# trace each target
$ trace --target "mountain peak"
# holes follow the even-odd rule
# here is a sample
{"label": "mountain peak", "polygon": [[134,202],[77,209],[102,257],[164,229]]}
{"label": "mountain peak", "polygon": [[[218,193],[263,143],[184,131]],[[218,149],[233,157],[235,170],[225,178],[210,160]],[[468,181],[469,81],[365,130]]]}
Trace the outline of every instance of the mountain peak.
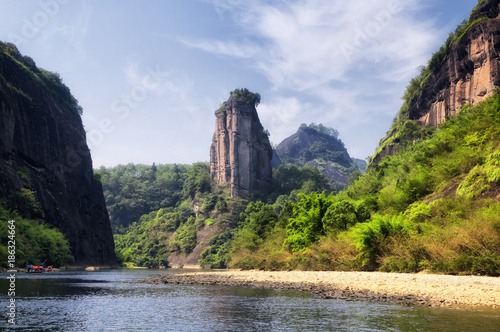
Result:
{"label": "mountain peak", "polygon": [[302,124],[295,133],[281,142],[276,149],[276,153],[284,164],[295,164],[301,166],[307,165],[319,168],[327,177],[330,181],[340,183],[344,185],[348,183],[349,175],[357,169],[346,149],[342,141],[338,137],[338,131],[332,128],[326,127],[321,124],[317,125],[313,123],[309,125]]}

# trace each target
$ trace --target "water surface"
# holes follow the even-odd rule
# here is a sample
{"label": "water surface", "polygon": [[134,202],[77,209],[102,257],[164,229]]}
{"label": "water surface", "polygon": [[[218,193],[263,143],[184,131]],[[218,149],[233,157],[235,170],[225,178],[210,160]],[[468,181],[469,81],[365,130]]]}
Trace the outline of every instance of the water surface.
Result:
{"label": "water surface", "polygon": [[8,285],[7,274],[1,274],[0,283],[2,306],[0,329],[26,331],[289,331],[500,331],[500,310],[458,310],[389,304],[383,303],[320,299],[307,293],[291,291],[277,291],[235,287],[191,285],[152,285],[134,282],[139,279],[156,276],[163,273],[178,273],[174,270],[152,270],[124,269],[93,272],[55,272],[43,274],[16,273],[16,301],[17,317],[15,330],[7,321]]}

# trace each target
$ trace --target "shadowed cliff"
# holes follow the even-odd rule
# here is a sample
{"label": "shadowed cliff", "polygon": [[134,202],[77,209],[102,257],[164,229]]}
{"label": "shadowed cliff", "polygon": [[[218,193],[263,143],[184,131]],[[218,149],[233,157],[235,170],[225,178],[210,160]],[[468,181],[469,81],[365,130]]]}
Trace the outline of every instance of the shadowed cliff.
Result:
{"label": "shadowed cliff", "polygon": [[65,235],[69,242],[76,264],[85,265],[116,264],[113,238],[100,182],[94,179],[90,154],[81,118],[81,109],[69,90],[62,82],[59,75],[37,68],[32,58],[21,55],[13,44],[0,43],[0,198],[6,202],[9,209],[17,210],[23,217],[38,220],[58,229]]}

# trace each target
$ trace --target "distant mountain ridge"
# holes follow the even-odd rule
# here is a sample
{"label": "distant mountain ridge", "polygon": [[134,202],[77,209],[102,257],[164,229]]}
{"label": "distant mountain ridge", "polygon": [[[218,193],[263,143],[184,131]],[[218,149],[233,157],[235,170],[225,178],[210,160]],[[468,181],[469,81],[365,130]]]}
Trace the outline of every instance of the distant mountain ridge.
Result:
{"label": "distant mountain ridge", "polygon": [[350,174],[359,169],[353,160],[349,155],[343,143],[338,137],[338,132],[331,128],[326,127],[321,124],[318,125],[314,124],[307,125],[303,123],[299,128],[296,133],[285,139],[276,147],[276,153],[282,163],[303,166],[307,165],[319,168],[322,173],[331,181],[344,185],[348,184]]}

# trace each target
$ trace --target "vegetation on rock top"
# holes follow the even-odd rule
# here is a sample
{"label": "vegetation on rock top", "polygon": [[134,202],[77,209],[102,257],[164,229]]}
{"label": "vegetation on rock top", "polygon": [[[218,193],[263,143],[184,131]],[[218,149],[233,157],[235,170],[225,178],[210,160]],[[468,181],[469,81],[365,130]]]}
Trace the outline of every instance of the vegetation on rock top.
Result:
{"label": "vegetation on rock top", "polygon": [[[70,89],[63,83],[59,74],[42,69],[37,67],[34,61],[31,57],[22,55],[14,44],[0,42],[0,52],[7,56],[18,65],[18,68],[22,68],[35,82],[39,83],[55,98],[60,100],[72,111],[76,114],[82,115],[83,109],[78,103],[77,99],[71,94]],[[7,88],[13,90],[29,99],[29,91],[23,91],[23,88],[16,86],[11,82],[6,82],[0,74],[0,79],[6,86],[0,85],[0,90]]]}
{"label": "vegetation on rock top", "polygon": [[410,82],[406,89],[402,98],[404,102],[398,114],[394,119],[390,129],[387,133],[387,136],[381,139],[375,155],[379,154],[385,147],[397,144],[399,146],[405,146],[411,143],[415,140],[424,138],[430,133],[431,129],[421,127],[414,121],[409,119],[409,112],[410,104],[422,93],[422,87],[429,78],[437,73],[445,63],[449,55],[452,46],[457,44],[470,29],[477,24],[490,18],[484,15],[474,15],[481,4],[485,3],[488,0],[479,0],[476,6],[468,19],[464,20],[454,31],[450,33],[444,45],[436,52],[432,56],[426,66],[421,66],[419,75],[410,80]]}
{"label": "vegetation on rock top", "polygon": [[230,93],[230,97],[234,97],[246,104],[251,105],[256,107],[260,104],[261,98],[260,94],[258,93],[254,93],[250,92],[247,88],[242,88],[244,89],[236,89]]}

